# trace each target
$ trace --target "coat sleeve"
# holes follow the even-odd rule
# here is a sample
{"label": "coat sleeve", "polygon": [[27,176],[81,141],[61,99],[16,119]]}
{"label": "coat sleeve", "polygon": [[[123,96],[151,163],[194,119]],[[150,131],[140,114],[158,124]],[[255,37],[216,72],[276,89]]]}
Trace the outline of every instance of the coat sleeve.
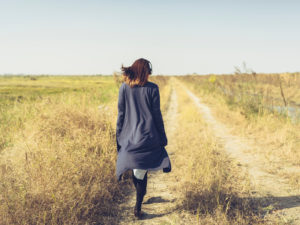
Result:
{"label": "coat sleeve", "polygon": [[154,87],[152,98],[152,109],[155,125],[159,133],[160,137],[160,143],[162,146],[166,146],[167,144],[167,139],[165,131],[164,124],[160,108],[160,98],[159,89],[157,86],[155,89]]}
{"label": "coat sleeve", "polygon": [[117,149],[119,151],[121,146],[119,144],[118,139],[120,135],[123,125],[124,121],[125,109],[125,98],[124,85],[121,85],[120,89],[119,89],[118,106],[118,113],[116,129],[116,133]]}

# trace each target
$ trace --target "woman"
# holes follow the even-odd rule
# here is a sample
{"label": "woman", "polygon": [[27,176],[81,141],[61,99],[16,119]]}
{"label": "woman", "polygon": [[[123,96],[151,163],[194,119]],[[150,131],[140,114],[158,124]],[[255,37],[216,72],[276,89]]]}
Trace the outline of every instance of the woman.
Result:
{"label": "woman", "polygon": [[136,189],[136,204],[134,208],[134,215],[139,218],[142,218],[141,209],[141,204],[146,193],[147,181],[147,172],[150,170],[162,170],[165,172],[171,172],[171,164],[165,148],[167,144],[167,139],[164,127],[162,116],[160,109],[160,100],[159,89],[157,85],[148,81],[149,76],[152,72],[151,64],[147,59],[140,58],[133,63],[130,67],[122,67],[124,81],[121,86],[119,91],[117,129],[116,128],[117,147],[118,153],[116,174],[119,180],[124,172],[128,170],[133,170],[132,177],[134,185]]}

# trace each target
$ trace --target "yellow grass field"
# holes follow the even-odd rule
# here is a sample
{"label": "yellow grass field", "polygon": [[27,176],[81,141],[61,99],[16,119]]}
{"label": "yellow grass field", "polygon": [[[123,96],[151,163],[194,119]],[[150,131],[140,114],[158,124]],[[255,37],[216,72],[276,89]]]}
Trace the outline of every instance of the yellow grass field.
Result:
{"label": "yellow grass field", "polygon": [[229,224],[300,224],[300,125],[299,121],[300,89],[300,74],[268,74],[262,75],[241,74],[228,76],[150,76],[151,81],[160,85],[161,107],[169,141],[167,150],[170,154],[173,170],[170,174],[156,173],[149,178],[149,187],[145,201],[159,198],[164,201],[145,205],[146,217],[140,221],[135,220],[132,214],[133,187],[127,175],[120,183],[115,179],[116,148],[115,137],[118,91],[121,79],[118,75],[110,76],[0,76],[0,224]]}

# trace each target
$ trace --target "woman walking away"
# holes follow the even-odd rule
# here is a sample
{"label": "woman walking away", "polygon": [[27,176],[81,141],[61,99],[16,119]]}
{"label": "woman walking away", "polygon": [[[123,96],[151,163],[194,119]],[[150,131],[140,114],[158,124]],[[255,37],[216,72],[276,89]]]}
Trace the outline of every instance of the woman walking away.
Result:
{"label": "woman walking away", "polygon": [[171,164],[167,153],[165,149],[167,142],[162,115],[160,109],[160,100],[159,89],[157,85],[148,81],[149,76],[152,72],[151,64],[147,59],[140,58],[133,63],[130,67],[122,67],[124,81],[121,86],[119,92],[118,107],[117,130],[116,128],[117,147],[118,153],[116,174],[119,180],[124,172],[128,170],[132,170],[132,177],[134,185],[136,189],[136,204],[134,208],[134,215],[140,219],[142,218],[141,206],[147,187],[147,172],[150,170],[162,170],[165,172],[171,172]]}

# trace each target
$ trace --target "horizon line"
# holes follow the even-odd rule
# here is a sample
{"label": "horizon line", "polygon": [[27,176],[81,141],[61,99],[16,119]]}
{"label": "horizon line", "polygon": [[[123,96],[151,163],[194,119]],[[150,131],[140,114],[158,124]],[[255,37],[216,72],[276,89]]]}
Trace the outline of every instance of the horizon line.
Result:
{"label": "horizon line", "polygon": [[[0,76],[113,76],[115,72],[114,72],[110,74],[103,74],[99,73],[93,74],[61,74],[57,73],[53,74],[47,73],[34,74],[24,73],[0,73]],[[213,75],[235,75],[239,73],[231,72],[233,73],[207,73],[203,74],[199,73],[195,73],[177,74],[151,74],[151,76],[179,76],[198,75],[202,76]],[[300,73],[300,71],[295,71],[291,72],[288,71],[284,72],[255,72],[255,74],[296,74]],[[246,72],[242,72],[239,74],[246,74],[250,75],[253,73]]]}

